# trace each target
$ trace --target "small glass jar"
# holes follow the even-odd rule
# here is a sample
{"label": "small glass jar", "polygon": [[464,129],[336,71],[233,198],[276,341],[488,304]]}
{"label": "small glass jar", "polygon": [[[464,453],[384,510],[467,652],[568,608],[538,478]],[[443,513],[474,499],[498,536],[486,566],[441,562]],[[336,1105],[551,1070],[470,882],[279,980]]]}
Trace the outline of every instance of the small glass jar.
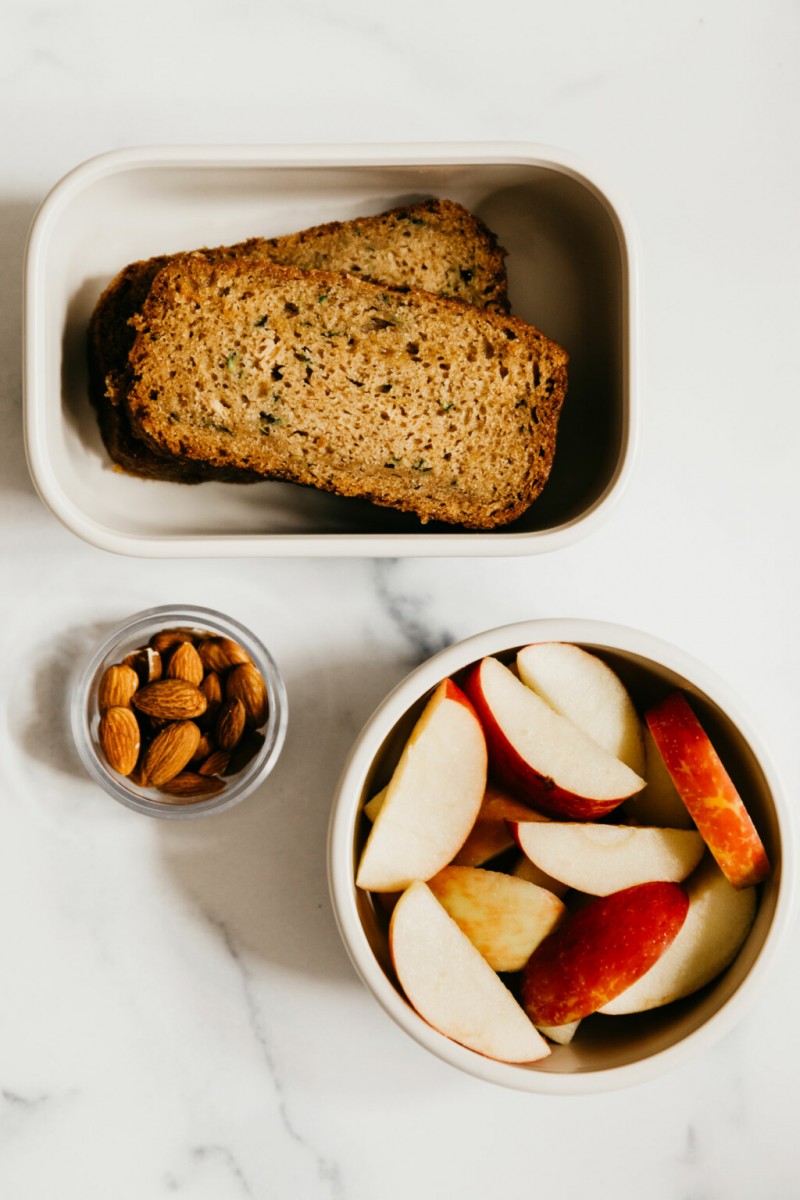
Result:
{"label": "small glass jar", "polygon": [[[193,818],[229,809],[255,790],[266,778],[277,762],[285,739],[288,717],[286,690],[275,661],[259,639],[249,630],[224,614],[202,607],[169,605],[149,609],[132,616],[113,629],[97,648],[80,674],[71,700],[71,721],[74,739],[81,759],[89,775],[113,798],[139,813],[170,820]],[[155,634],[173,628],[189,628],[200,633],[231,639],[244,649],[263,678],[267,690],[269,706],[266,722],[257,731],[264,739],[251,759],[236,772],[223,777],[224,788],[216,794],[196,799],[183,798],[178,803],[154,787],[140,786],[131,779],[114,771],[107,762],[100,743],[100,710],[98,696],[101,681],[107,668],[146,646]]]}

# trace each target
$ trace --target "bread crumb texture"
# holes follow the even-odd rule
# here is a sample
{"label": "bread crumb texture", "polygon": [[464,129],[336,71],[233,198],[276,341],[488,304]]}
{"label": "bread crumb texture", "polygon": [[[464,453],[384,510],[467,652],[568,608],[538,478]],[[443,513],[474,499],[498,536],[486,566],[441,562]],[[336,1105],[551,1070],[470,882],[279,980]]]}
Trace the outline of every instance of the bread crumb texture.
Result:
{"label": "bread crumb texture", "polygon": [[[431,199],[375,215],[319,225],[296,233],[268,239],[261,238],[201,251],[212,260],[252,255],[284,265],[346,272],[389,286],[433,291],[500,312],[508,311],[505,252],[490,229],[460,204],[446,199]],[[190,483],[213,479],[246,483],[258,477],[238,469],[221,468],[163,453],[144,443],[131,429],[125,402],[129,380],[127,360],[136,335],[130,319],[140,312],[156,275],[173,256],[161,256],[129,264],[110,282],[97,303],[90,324],[88,344],[90,396],[106,448],[117,469],[141,477]]]}
{"label": "bread crumb texture", "polygon": [[421,291],[398,291],[349,275],[277,265],[240,249],[230,256],[189,255],[169,260],[156,274],[140,314],[133,319],[137,336],[129,357],[130,382],[125,398],[133,432],[155,452],[225,470],[255,472],[259,477],[288,480],[415,513],[424,521],[439,520],[481,530],[503,525],[521,515],[543,488],[552,464],[559,413],[565,396],[567,355],[561,347],[519,319]]}

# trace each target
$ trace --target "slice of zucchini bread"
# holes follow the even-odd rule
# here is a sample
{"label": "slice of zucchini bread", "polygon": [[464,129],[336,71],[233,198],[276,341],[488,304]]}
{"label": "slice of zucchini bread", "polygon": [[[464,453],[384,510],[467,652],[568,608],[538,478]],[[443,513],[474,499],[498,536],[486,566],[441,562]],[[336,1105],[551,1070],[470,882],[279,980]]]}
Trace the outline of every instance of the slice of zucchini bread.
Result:
{"label": "slice of zucchini bread", "polygon": [[344,274],[300,270],[242,256],[212,261],[200,255],[170,261],[157,275],[135,325],[138,332],[130,357],[131,382],[126,401],[134,432],[156,450],[223,469],[234,467],[415,513],[421,518],[489,529],[517,518],[542,490],[553,460],[558,420],[565,393],[567,355],[563,349],[524,321],[428,293],[392,291]]}
{"label": "slice of zucchini bread", "polygon": [[375,216],[325,224],[294,234],[271,239],[252,239],[229,247],[230,253],[258,256],[279,264],[308,269],[344,271],[367,280],[401,289],[416,288],[496,311],[508,312],[507,281],[504,261],[506,253],[488,227],[460,204],[446,199],[433,199],[416,204],[395,208]]}
{"label": "slice of zucchini bread", "polygon": [[[256,238],[226,247],[201,252],[213,259],[244,254],[306,269],[342,270],[394,287],[430,290],[498,311],[508,311],[505,253],[491,230],[459,204],[448,200],[429,200],[418,204],[398,207],[378,215],[317,226],[292,235],[269,239]],[[209,478],[248,479],[239,472],[228,472],[155,452],[132,434],[123,401],[127,383],[127,358],[136,334],[129,320],[140,311],[154,278],[171,256],[160,256],[126,266],[105,289],[94,311],[89,328],[89,386],[103,441],[113,462],[124,472],[153,478],[195,483]]]}

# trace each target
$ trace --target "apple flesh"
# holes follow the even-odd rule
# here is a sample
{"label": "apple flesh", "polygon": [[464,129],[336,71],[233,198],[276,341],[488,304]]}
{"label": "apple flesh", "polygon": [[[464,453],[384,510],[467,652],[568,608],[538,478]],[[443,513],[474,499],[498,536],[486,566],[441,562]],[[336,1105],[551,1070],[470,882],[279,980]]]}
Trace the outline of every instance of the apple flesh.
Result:
{"label": "apple flesh", "polygon": [[522,970],[536,947],[562,920],[566,912],[564,904],[553,894],[536,885],[503,873],[472,867],[450,865],[429,880],[428,885],[434,896],[495,971],[512,972]]}
{"label": "apple flesh", "polygon": [[769,878],[770,866],[764,846],[740,796],[711,742],[682,692],[675,691],[645,713],[647,723],[659,752],[692,819],[728,881],[737,888],[758,884]]}
{"label": "apple flesh", "polygon": [[697,831],[638,827],[609,824],[551,822],[515,822],[511,827],[519,847],[536,866],[573,889],[596,896],[604,896],[638,884],[655,881],[681,882],[696,868],[705,851],[704,842]]}
{"label": "apple flesh", "polygon": [[390,781],[361,856],[356,879],[357,886],[375,892],[399,892],[415,880],[428,879],[449,863],[464,843],[476,819],[485,792],[487,772],[487,749],[481,725],[469,700],[449,678],[438,685],[413,730]]}
{"label": "apple flesh", "polygon": [[510,869],[509,873],[515,877],[525,880],[544,888],[561,899],[569,890],[567,885],[544,872],[533,863],[524,853],[520,853],[516,861]]}
{"label": "apple flesh", "polygon": [[645,781],[571,722],[557,713],[497,659],[485,658],[470,670],[464,681],[464,689],[474,705],[485,731],[491,763],[499,779],[520,797],[548,815],[583,820],[591,820],[605,815],[644,787]]}
{"label": "apple flesh", "polygon": [[388,788],[388,785],[377,793],[364,805],[363,812],[370,822],[374,823],[381,808],[384,802]]}
{"label": "apple flesh", "polygon": [[507,790],[491,781],[487,785],[486,792],[476,821],[466,841],[453,861],[457,865],[479,867],[514,846],[514,839],[507,822],[518,820],[543,821],[548,819],[510,795]]}
{"label": "apple flesh", "polygon": [[648,1010],[688,996],[711,981],[733,961],[750,931],[757,907],[756,887],[736,889],[730,884],[709,854],[686,885],[689,906],[685,922],[673,942],[647,973],[599,1011],[609,1015],[620,1015]]}
{"label": "apple flesh", "polygon": [[644,776],[646,761],[641,721],[628,692],[619,677],[602,659],[574,644],[559,642],[543,642],[529,645],[518,652],[516,662],[520,679],[558,713],[570,721],[613,755],[625,763],[639,776]]}
{"label": "apple flesh", "polygon": [[521,986],[522,1005],[535,1025],[560,1026],[587,1016],[607,1004],[648,971],[673,941],[685,919],[689,903],[687,894],[680,884],[659,881],[639,885],[594,900],[573,914],[535,950],[523,972]]}
{"label": "apple flesh", "polygon": [[[511,848],[515,843],[507,822],[518,820],[549,820],[529,806],[517,800],[497,784],[489,781],[476,821],[465,842],[453,861],[457,865],[479,867]],[[383,787],[364,807],[363,813],[373,823],[385,799],[387,788]]]}
{"label": "apple flesh", "polygon": [[433,1028],[462,1045],[492,1059],[508,1062],[533,1062],[550,1054],[547,1043],[536,1030],[508,989],[434,896],[427,884],[416,881],[403,893],[394,910],[389,929],[390,952],[399,983],[413,1008]]}
{"label": "apple flesh", "polygon": [[629,820],[638,825],[671,828],[694,829],[694,823],[673,782],[648,728],[645,723],[644,730],[644,740],[646,755],[646,787],[626,803],[626,814]]}
{"label": "apple flesh", "polygon": [[537,1027],[540,1033],[549,1040],[561,1045],[568,1045],[573,1039],[581,1022],[577,1020],[563,1025],[557,1026],[539,1025]]}

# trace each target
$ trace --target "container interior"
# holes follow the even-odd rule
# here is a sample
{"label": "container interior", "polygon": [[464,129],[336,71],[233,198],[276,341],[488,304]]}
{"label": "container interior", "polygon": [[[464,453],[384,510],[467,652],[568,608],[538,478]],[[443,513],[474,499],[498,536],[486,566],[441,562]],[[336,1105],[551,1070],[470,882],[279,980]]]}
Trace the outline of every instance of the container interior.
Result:
{"label": "container interior", "polygon": [[[715,981],[683,1000],[639,1014],[624,1016],[594,1016],[584,1020],[572,1044],[552,1047],[551,1056],[532,1065],[496,1065],[510,1083],[520,1071],[564,1075],[588,1072],[612,1071],[663,1052],[696,1031],[730,999],[756,962],[772,924],[780,885],[782,844],[776,809],[769,783],[749,742],[735,724],[711,698],[678,673],[636,654],[583,642],[578,644],[603,658],[625,682],[639,713],[675,687],[683,689],[743,798],[767,850],[773,870],[772,878],[759,888],[759,903],[754,924],[735,961]],[[426,692],[404,714],[386,735],[363,782],[362,805],[387,783],[405,743],[431,691]],[[359,918],[375,959],[406,1006],[393,971],[388,948],[386,916],[370,895],[355,889]],[[357,815],[354,828],[353,865],[357,862],[369,829],[367,817]],[[517,649],[495,653],[499,659],[511,663]],[[455,1046],[456,1058],[466,1055],[480,1062],[479,1056]],[[419,1020],[409,1006],[408,1015],[412,1023]]]}
{"label": "container interior", "polygon": [[[36,483],[59,517],[99,535],[116,535],[135,554],[179,538],[207,546],[206,539],[249,541],[306,535],[364,535],[365,543],[382,534],[411,534],[431,542],[430,553],[443,538],[467,539],[464,549],[500,539],[546,540],[553,531],[580,521],[612,491],[627,451],[629,403],[627,251],[616,215],[595,187],[571,171],[543,161],[296,166],[211,160],[207,162],[128,162],[90,176],[51,206],[28,277],[30,325],[36,371],[27,381],[26,401],[41,449],[33,464]],[[214,483],[194,486],[139,480],[115,471],[104,450],[88,400],[85,342],[89,316],[103,288],[126,263],[158,254],[292,232],[322,222],[366,215],[433,195],[458,200],[486,222],[506,248],[512,310],[562,344],[570,354],[569,391],[562,417],[554,469],[542,495],[517,523],[489,534],[475,534],[439,524],[422,525],[416,517],[280,482],[242,486]]]}

